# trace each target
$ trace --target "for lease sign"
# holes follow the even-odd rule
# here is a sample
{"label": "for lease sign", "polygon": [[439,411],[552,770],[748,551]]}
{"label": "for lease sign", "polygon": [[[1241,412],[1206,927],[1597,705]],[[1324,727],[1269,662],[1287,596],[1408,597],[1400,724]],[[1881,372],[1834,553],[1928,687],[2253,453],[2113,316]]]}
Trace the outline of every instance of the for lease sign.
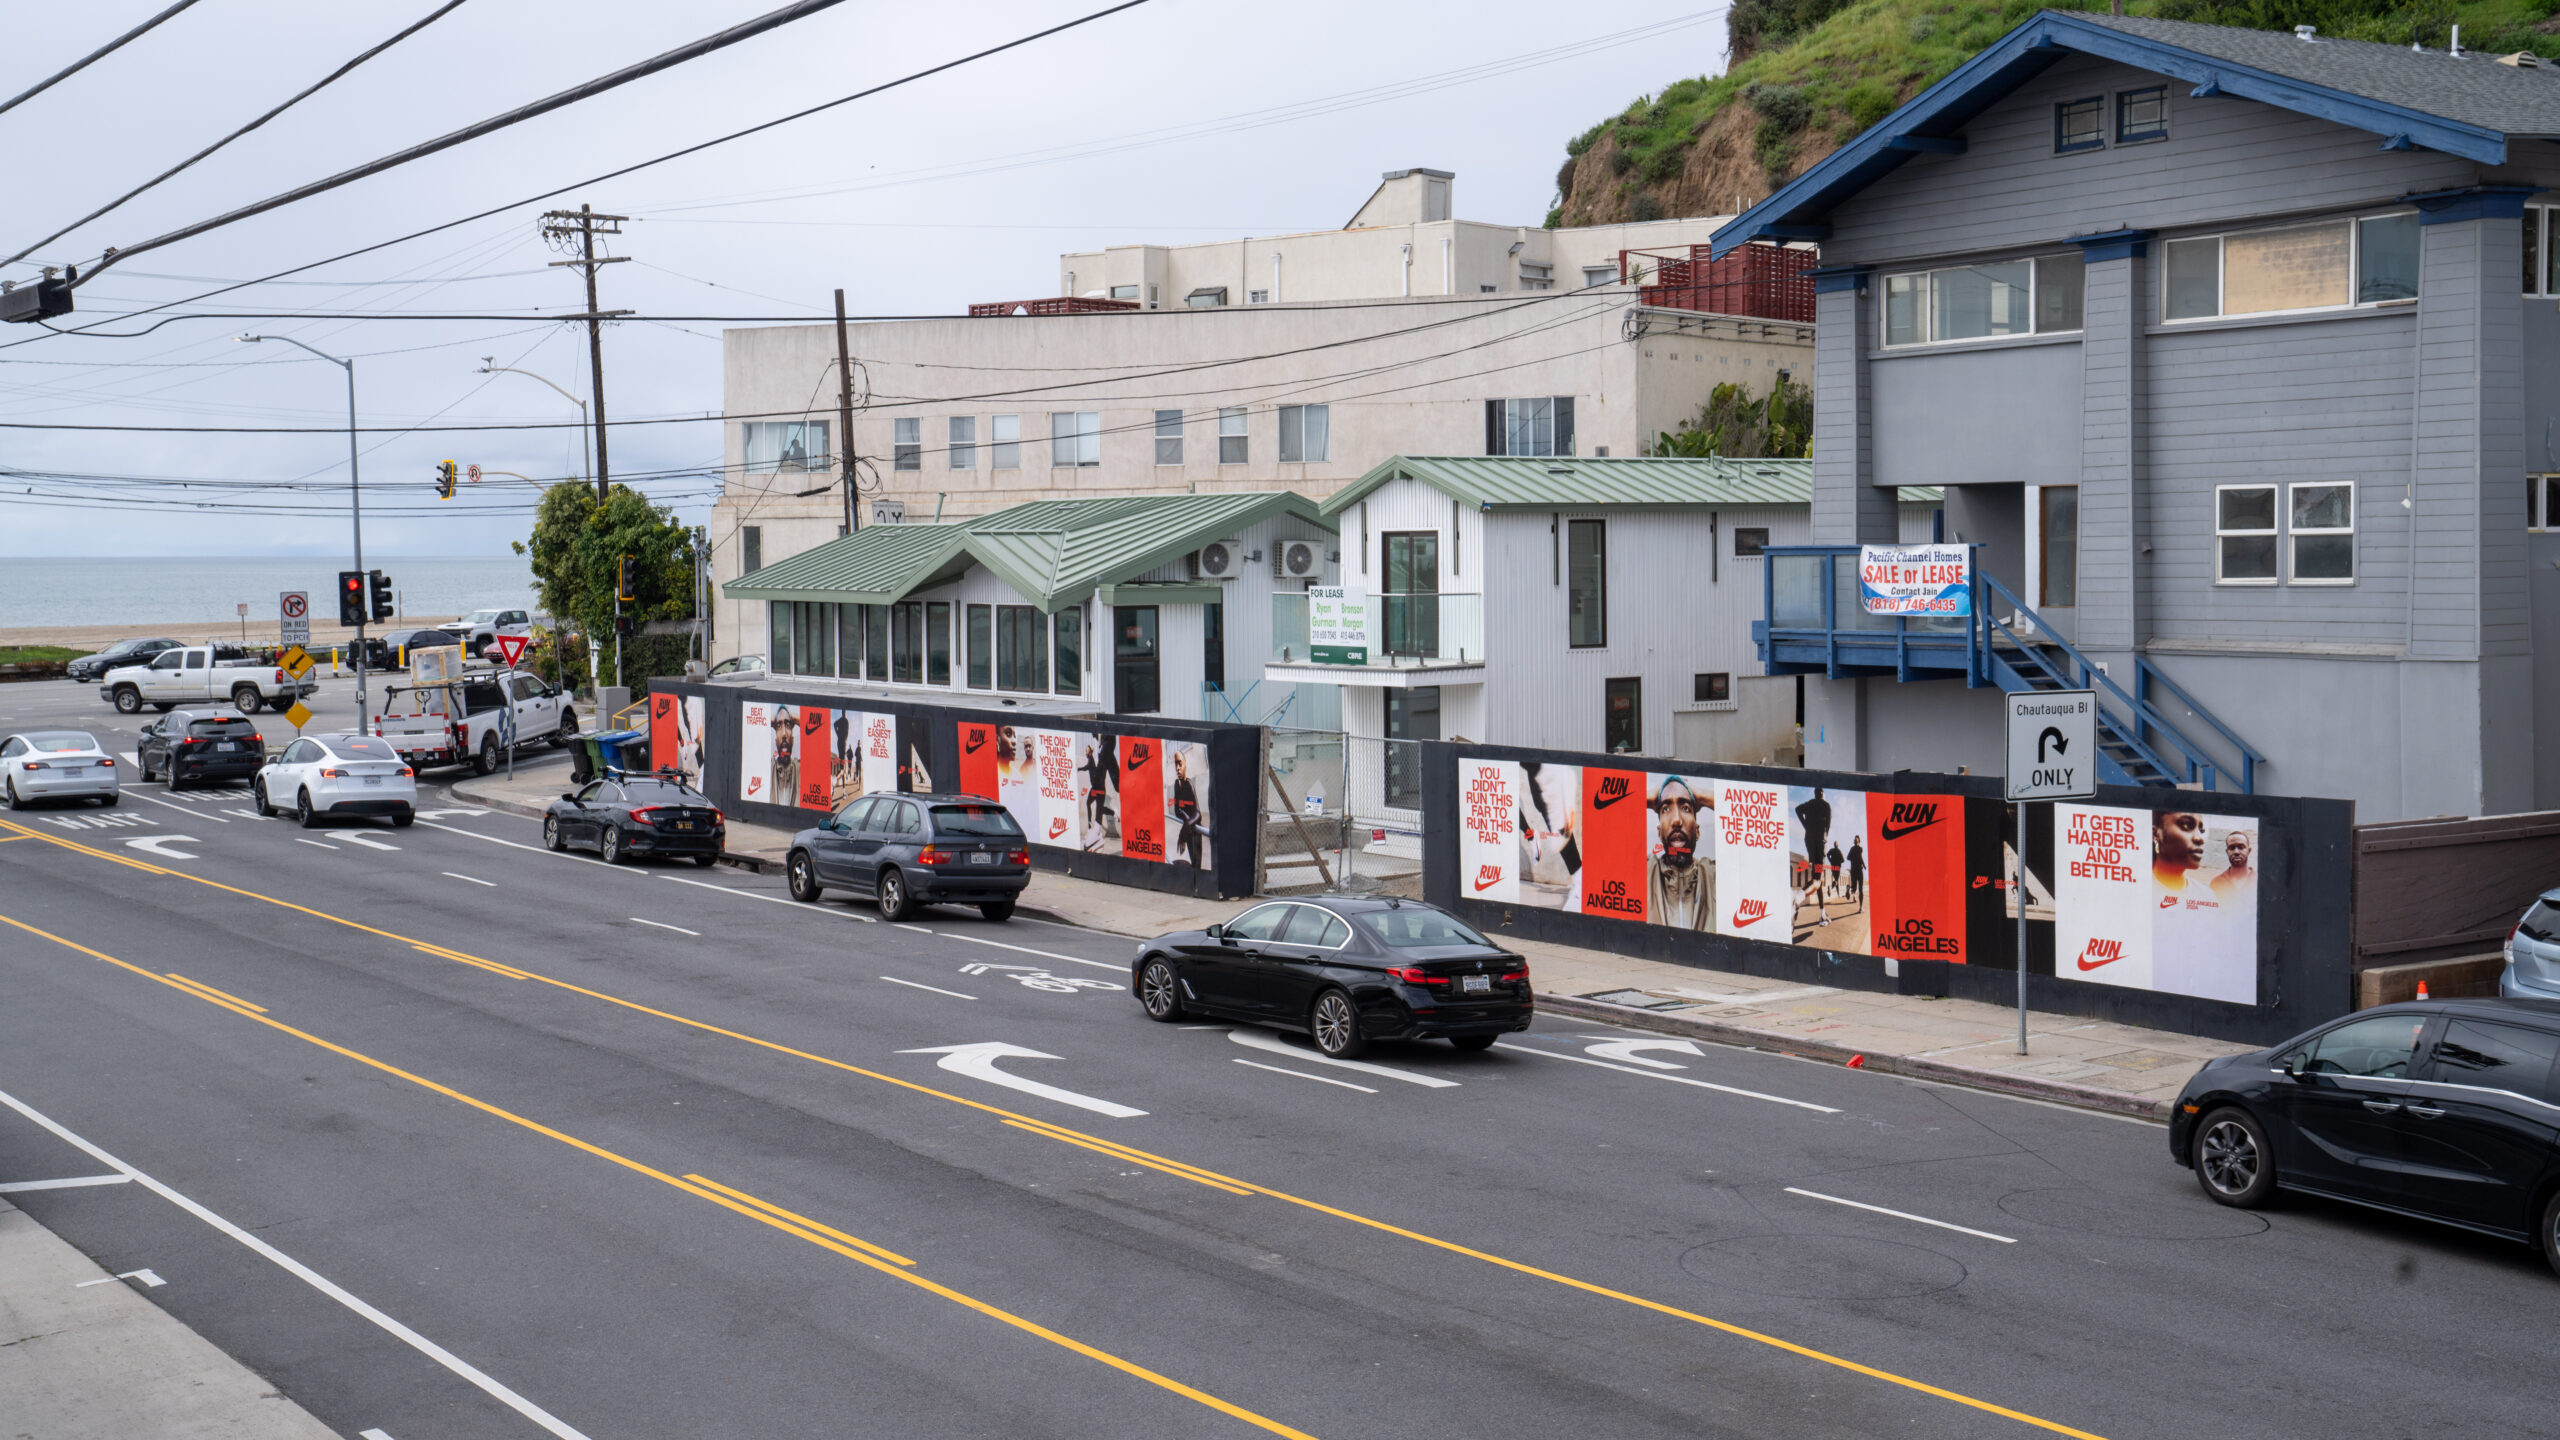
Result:
{"label": "for lease sign", "polygon": [[1860,593],[1865,613],[1881,615],[1969,616],[1971,599],[1968,545],[1861,546]]}

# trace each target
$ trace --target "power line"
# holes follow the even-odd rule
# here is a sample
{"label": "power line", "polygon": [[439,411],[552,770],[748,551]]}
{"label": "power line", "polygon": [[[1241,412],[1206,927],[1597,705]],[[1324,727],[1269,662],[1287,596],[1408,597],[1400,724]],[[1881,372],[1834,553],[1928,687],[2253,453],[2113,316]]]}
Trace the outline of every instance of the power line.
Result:
{"label": "power line", "polygon": [[438,9],[349,60],[313,84],[158,175],[11,256],[0,264],[17,264],[38,249],[103,216],[194,165],[271,120],[458,7],[466,0],[447,0]]}
{"label": "power line", "polygon": [[197,0],[177,0],[173,4],[77,61],[0,105],[0,113],[5,113],[108,55],[192,6]]}

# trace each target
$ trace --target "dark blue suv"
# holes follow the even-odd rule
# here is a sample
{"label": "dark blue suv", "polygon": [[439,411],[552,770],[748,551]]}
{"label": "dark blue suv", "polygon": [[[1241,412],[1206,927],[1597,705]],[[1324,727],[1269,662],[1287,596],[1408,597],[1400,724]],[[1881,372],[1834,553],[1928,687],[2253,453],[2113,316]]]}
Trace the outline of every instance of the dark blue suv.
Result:
{"label": "dark blue suv", "polygon": [[830,885],[875,896],[883,918],[901,921],[923,904],[975,904],[991,922],[1009,919],[1030,877],[1027,838],[1012,816],[996,802],[968,795],[907,795],[880,793],[853,800],[828,821],[794,835],[787,858],[788,885],[795,899],[814,903]]}

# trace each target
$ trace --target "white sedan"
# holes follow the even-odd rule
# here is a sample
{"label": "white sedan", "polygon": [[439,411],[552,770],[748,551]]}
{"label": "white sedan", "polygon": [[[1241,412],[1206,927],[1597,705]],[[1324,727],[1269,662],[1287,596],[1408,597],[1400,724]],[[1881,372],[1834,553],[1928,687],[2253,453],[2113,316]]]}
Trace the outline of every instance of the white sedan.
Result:
{"label": "white sedan", "polygon": [[413,823],[416,795],[414,771],[385,740],[357,733],[299,737],[259,771],[252,783],[256,806],[262,816],[290,810],[303,828],[314,828],[324,817],[388,817],[396,827]]}
{"label": "white sedan", "polygon": [[45,799],[94,799],[106,806],[116,805],[120,791],[117,763],[90,733],[79,731],[35,731],[10,735],[0,740],[0,797],[11,810]]}

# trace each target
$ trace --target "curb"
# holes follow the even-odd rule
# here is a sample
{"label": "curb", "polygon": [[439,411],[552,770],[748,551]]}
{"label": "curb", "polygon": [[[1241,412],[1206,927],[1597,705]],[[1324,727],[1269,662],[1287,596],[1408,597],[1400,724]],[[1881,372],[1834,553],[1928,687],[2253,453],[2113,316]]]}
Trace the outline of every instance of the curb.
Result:
{"label": "curb", "polygon": [[[1858,1068],[2126,1116],[2165,1125],[2170,1102],[2154,1101],[2097,1088],[1960,1066],[1920,1057],[1868,1053]],[[1672,1034],[1845,1066],[1862,1052],[1830,1043],[1706,1019],[1670,1015],[1573,996],[1539,993],[1535,1000],[1540,1011]]]}

